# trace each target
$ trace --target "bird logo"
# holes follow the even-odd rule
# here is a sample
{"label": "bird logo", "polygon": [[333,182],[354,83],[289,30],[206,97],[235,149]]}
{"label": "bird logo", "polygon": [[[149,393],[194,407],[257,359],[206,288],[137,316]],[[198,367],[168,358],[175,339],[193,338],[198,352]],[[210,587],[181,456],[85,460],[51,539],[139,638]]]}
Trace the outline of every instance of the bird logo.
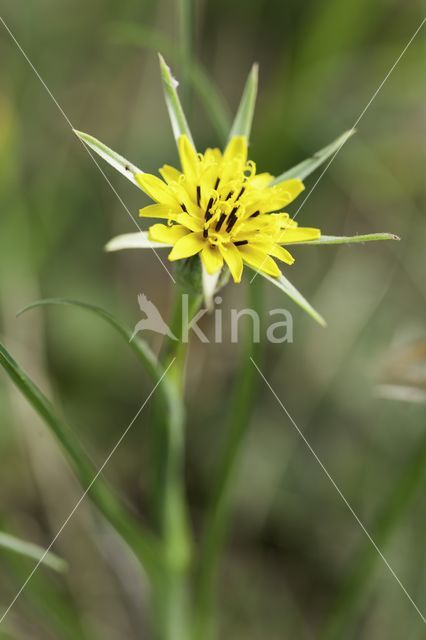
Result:
{"label": "bird logo", "polygon": [[130,339],[130,343],[139,332],[148,330],[153,331],[161,335],[168,336],[170,339],[177,340],[177,338],[170,329],[163,319],[155,304],[148,299],[145,294],[138,294],[138,302],[140,310],[146,315],[146,318],[142,319],[135,325],[133,333]]}

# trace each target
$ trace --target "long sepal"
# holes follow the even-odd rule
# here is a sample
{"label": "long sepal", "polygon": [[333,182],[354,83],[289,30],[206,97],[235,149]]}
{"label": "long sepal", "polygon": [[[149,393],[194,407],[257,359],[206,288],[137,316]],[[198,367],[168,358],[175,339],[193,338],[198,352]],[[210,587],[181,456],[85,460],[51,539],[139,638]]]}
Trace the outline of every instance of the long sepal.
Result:
{"label": "long sepal", "polygon": [[202,280],[203,294],[205,305],[208,311],[212,310],[214,305],[213,302],[214,295],[216,291],[219,280],[220,274],[220,270],[214,274],[209,274],[202,263]]}
{"label": "long sepal", "polygon": [[272,283],[280,289],[319,324],[323,327],[327,326],[324,319],[312,306],[288,279],[283,275],[277,278],[272,277],[261,272],[257,272],[262,276]]}
{"label": "long sepal", "polygon": [[123,157],[92,136],[80,131],[74,130],[74,132],[82,142],[95,152],[119,172],[140,188],[138,183],[135,178],[135,175],[143,173],[143,171]]}
{"label": "long sepal", "polygon": [[369,234],[349,236],[328,236],[324,235],[317,239],[293,244],[293,246],[298,244],[309,245],[334,245],[347,244],[362,243],[374,241],[400,240],[399,236],[389,233],[372,233],[374,234]]}
{"label": "long sepal", "polygon": [[258,65],[254,64],[249,74],[237,112],[229,135],[229,139],[235,136],[245,136],[249,140],[250,136],[258,88]]}
{"label": "long sepal", "polygon": [[166,104],[171,122],[173,132],[176,142],[177,142],[182,135],[186,135],[195,149],[195,147],[191,132],[177,92],[178,82],[173,76],[169,67],[166,63],[163,57],[159,54],[161,74],[162,81]]}
{"label": "long sepal", "polygon": [[143,231],[132,233],[119,235],[111,239],[105,246],[105,251],[116,251],[126,249],[143,249],[147,248],[154,249],[158,248],[171,247],[171,244],[160,243],[149,239],[148,232]]}
{"label": "long sepal", "polygon": [[355,133],[355,129],[350,129],[342,134],[342,135],[330,144],[316,152],[313,156],[296,165],[275,178],[271,185],[272,186],[280,183],[286,180],[296,178],[303,180],[335,154],[337,154],[350,137]]}
{"label": "long sepal", "polygon": [[58,572],[65,572],[67,569],[67,562],[55,554],[33,543],[25,541],[15,536],[0,530],[0,550],[2,549],[34,560]]}

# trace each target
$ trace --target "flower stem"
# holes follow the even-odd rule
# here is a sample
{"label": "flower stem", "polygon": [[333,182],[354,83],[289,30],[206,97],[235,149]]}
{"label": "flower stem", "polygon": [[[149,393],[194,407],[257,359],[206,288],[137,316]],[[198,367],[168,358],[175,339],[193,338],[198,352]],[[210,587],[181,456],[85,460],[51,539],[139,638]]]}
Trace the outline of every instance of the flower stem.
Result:
{"label": "flower stem", "polygon": [[[165,575],[159,588],[160,610],[160,640],[188,640],[189,608],[188,582],[191,559],[191,539],[185,495],[184,480],[185,416],[183,394],[184,396],[187,344],[182,339],[182,291],[176,287],[174,310],[171,329],[178,340],[168,340],[163,357],[166,363],[173,361],[166,379],[169,398],[168,405],[170,409],[166,426],[166,436],[162,453],[162,507],[161,522],[162,536],[165,552]],[[198,295],[190,299],[189,318],[198,310],[202,299]]]}
{"label": "flower stem", "polygon": [[[208,507],[196,581],[195,596],[195,617],[193,631],[193,640],[209,640],[213,635],[213,617],[215,594],[215,587],[219,558],[226,537],[232,503],[232,490],[246,434],[256,397],[257,375],[250,358],[259,361],[260,344],[253,341],[251,330],[247,335],[227,426],[225,431],[228,435],[217,467],[215,481],[210,503]],[[250,307],[261,315],[261,281],[257,278],[250,286]]]}

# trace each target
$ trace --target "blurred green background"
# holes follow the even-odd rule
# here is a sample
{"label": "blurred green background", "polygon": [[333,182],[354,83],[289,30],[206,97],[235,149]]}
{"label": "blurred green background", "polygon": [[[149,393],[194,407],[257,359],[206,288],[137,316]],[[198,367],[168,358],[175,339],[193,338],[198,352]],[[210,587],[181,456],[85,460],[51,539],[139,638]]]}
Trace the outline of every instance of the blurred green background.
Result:
{"label": "blurred green background", "polygon": [[[302,225],[320,227],[326,235],[390,231],[401,236],[402,242],[349,247],[299,247],[289,276],[330,323],[322,330],[277,291],[265,286],[265,310],[285,305],[294,316],[294,344],[265,345],[262,370],[377,543],[420,609],[426,609],[425,496],[426,481],[425,282],[425,35],[420,33],[361,120],[357,134],[345,145],[297,218]],[[105,324],[75,308],[49,308],[14,317],[20,308],[41,297],[68,297],[101,305],[132,327],[139,318],[136,295],[142,290],[167,315],[172,291],[167,275],[151,252],[103,253],[103,246],[114,234],[134,231],[132,221],[1,24],[0,27],[0,328],[5,344],[65,415],[99,466],[152,388],[133,356]],[[220,571],[220,638],[252,640],[313,639],[337,625],[335,638],[376,640],[425,639],[424,624],[348,509],[268,389],[261,382],[239,470],[230,538]],[[195,3],[193,54],[225,100],[221,113],[188,84],[183,87],[198,148],[221,144],[221,122],[235,110],[252,61],[260,62],[260,86],[250,151],[259,169],[280,173],[351,127],[423,18],[425,5],[422,1],[298,0],[206,0]],[[149,172],[178,159],[162,95],[156,50],[162,50],[178,78],[192,75],[181,65],[192,54],[182,46],[177,4],[169,0],[40,0],[23,3],[3,0],[1,14],[75,127],[93,134]],[[69,572],[62,578],[43,568],[36,574],[1,628],[0,638],[108,640],[150,638],[146,586],[119,541],[85,504],[77,512],[53,548],[69,562]],[[47,547],[81,492],[50,434],[2,373],[0,377],[0,527]],[[195,339],[191,348],[188,391],[187,485],[195,533],[200,531],[212,469],[225,434],[225,417],[235,380],[239,350],[227,337],[222,345],[202,345]],[[104,473],[139,516],[149,524],[149,497],[153,479],[152,415],[147,407]],[[33,565],[0,549],[0,604],[6,608]],[[147,202],[139,191],[108,167],[102,167],[132,213]],[[243,308],[248,281],[240,287],[230,284],[224,291],[222,309]],[[201,325],[212,338],[212,318]],[[314,185],[319,173],[308,178],[307,188]]]}

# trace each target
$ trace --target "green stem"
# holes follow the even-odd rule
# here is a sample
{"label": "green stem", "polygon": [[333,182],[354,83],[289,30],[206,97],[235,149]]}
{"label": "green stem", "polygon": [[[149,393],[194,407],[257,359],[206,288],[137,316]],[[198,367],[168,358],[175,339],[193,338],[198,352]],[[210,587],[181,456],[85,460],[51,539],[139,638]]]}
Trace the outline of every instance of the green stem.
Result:
{"label": "green stem", "polygon": [[[213,634],[213,615],[215,595],[215,586],[219,559],[226,537],[232,503],[232,490],[246,434],[256,397],[256,390],[258,379],[251,358],[258,362],[260,353],[260,344],[253,342],[252,331],[248,331],[228,421],[225,431],[227,436],[216,472],[214,487],[208,508],[196,579],[195,598],[195,618],[193,632],[193,640],[209,640]],[[260,315],[262,306],[261,301],[262,280],[256,279],[250,286],[250,307]]]}
{"label": "green stem", "polygon": [[181,68],[183,85],[182,98],[185,109],[188,110],[190,105],[190,97],[189,92],[190,82],[189,82],[192,65],[193,33],[193,11],[192,0],[178,0],[179,23],[180,31],[180,48]]}
{"label": "green stem", "polygon": [[[358,614],[370,580],[381,557],[368,540],[365,545],[357,556],[340,592],[332,613],[321,635],[321,640],[337,640],[345,635],[350,625]],[[396,529],[413,498],[424,484],[426,480],[426,438],[423,438],[422,442],[415,447],[415,451],[402,471],[382,509],[372,533],[372,537],[379,548],[383,549]]]}
{"label": "green stem", "polygon": [[[160,637],[165,640],[188,640],[189,607],[188,582],[191,559],[191,538],[185,497],[184,476],[184,448],[185,442],[184,433],[185,421],[183,395],[184,394],[187,345],[183,340],[182,313],[182,291],[176,286],[174,311],[170,328],[178,340],[169,339],[166,343],[164,353],[164,361],[172,364],[167,375],[167,383],[166,388],[169,395],[168,403],[170,410],[165,428],[164,446],[162,450],[163,461],[161,466],[162,478],[159,479],[163,488],[161,497],[162,503],[162,535],[165,551],[166,574],[159,594],[160,602]],[[201,296],[195,296],[189,299],[189,319],[193,316],[199,308],[201,301]]]}

